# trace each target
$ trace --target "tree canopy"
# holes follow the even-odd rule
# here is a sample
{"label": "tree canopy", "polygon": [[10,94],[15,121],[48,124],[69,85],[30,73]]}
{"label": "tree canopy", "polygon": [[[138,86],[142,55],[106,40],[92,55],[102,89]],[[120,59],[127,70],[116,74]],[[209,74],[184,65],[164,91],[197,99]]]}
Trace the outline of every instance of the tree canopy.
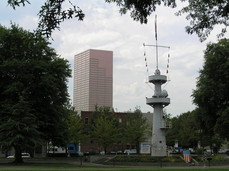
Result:
{"label": "tree canopy", "polygon": [[[204,41],[216,25],[222,25],[225,27],[221,31],[218,36],[222,36],[225,34],[227,26],[229,26],[228,20],[229,18],[229,0],[197,0],[193,1],[187,0],[179,0],[182,2],[187,2],[188,5],[184,7],[176,13],[178,15],[187,14],[186,19],[190,21],[190,25],[186,27],[186,33],[191,34],[196,33],[200,39],[200,41]],[[155,12],[157,6],[162,4],[165,6],[174,8],[178,5],[176,0],[150,0],[144,1],[122,0],[106,0],[106,2],[115,2],[120,8],[120,14],[126,14],[129,10],[131,16],[134,20],[139,21],[142,23],[147,23],[149,17],[151,13]]]}
{"label": "tree canopy", "polygon": [[[187,14],[186,19],[190,21],[190,25],[186,27],[187,33],[191,34],[196,33],[199,37],[201,41],[205,40],[216,25],[221,25],[224,27],[219,34],[219,36],[223,36],[225,34],[227,26],[229,25],[228,21],[229,17],[229,2],[226,0],[198,0],[194,1],[184,0],[179,0],[182,2],[187,2],[187,6],[183,7],[181,10],[177,12],[177,15]],[[41,8],[38,14],[39,18],[38,31],[50,38],[52,31],[60,28],[60,23],[67,19],[76,18],[79,20],[83,20],[85,15],[81,9],[71,1],[61,0],[46,0],[44,4]],[[142,1],[124,0],[105,0],[105,2],[110,3],[116,3],[116,5],[120,7],[120,13],[125,14],[130,10],[130,15],[133,19],[142,23],[147,23],[148,19],[151,14],[156,11],[157,6],[163,5],[169,7],[174,8],[178,5],[176,0],[146,0]],[[24,6],[31,2],[28,0],[8,0],[8,4],[14,8],[21,5]],[[69,8],[65,9],[64,7],[67,2]]]}
{"label": "tree canopy", "polygon": [[[167,145],[171,147],[174,146],[175,142],[177,141],[179,145],[179,147],[186,148],[193,148],[197,151],[195,152],[202,154],[204,148],[208,146],[212,149],[214,153],[217,153],[224,141],[224,139],[220,138],[218,134],[209,134],[205,131],[202,116],[201,110],[198,108],[194,110],[193,111],[184,113],[178,116],[169,119],[173,122],[172,123],[173,127],[166,132]],[[228,130],[226,128],[226,130],[224,132]],[[200,144],[200,148],[199,150],[199,146]]]}
{"label": "tree canopy", "polygon": [[18,26],[12,25],[11,28],[6,28],[0,25],[0,109],[0,143],[5,146],[10,147],[14,147],[16,151],[16,160],[21,163],[20,153],[28,146],[34,147],[42,142],[46,142],[51,141],[55,144],[65,143],[64,142],[65,131],[67,127],[67,108],[68,106],[67,77],[70,77],[70,71],[68,62],[61,58],[59,58],[55,51],[49,46],[49,42],[40,35],[24,30]]}
{"label": "tree canopy", "polygon": [[117,4],[120,8],[120,13],[122,14],[126,14],[129,10],[131,16],[134,20],[139,21],[142,23],[147,23],[148,19],[152,12],[155,12],[156,8],[158,5],[162,5],[174,8],[176,5],[175,0],[146,0],[142,1],[124,0],[105,0],[105,1],[110,3],[113,2]]}
{"label": "tree canopy", "polygon": [[103,147],[105,153],[107,152],[107,148],[109,147],[118,141],[119,135],[119,127],[118,118],[115,116],[113,111],[108,107],[100,107],[96,106],[96,109],[93,115],[94,115],[93,119],[92,120],[92,130],[91,135],[93,138],[99,145]]}
{"label": "tree canopy", "polygon": [[140,151],[140,143],[143,142],[150,136],[151,132],[150,127],[148,123],[146,118],[143,117],[141,110],[136,108],[134,112],[135,113],[128,113],[126,117],[124,118],[125,120],[125,124],[123,130],[123,135],[125,142],[131,144],[135,144],[137,152],[138,154]]}
{"label": "tree canopy", "polygon": [[220,135],[220,137],[229,139],[229,132],[224,130],[228,130],[229,124],[228,116],[229,96],[228,97],[229,91],[229,43],[229,39],[223,39],[216,43],[212,43],[208,44],[204,57],[204,64],[203,68],[200,72],[200,75],[197,82],[197,87],[195,91],[194,89],[193,96],[193,101],[198,107],[201,113],[200,117],[202,124],[202,128],[204,132],[210,136],[216,134]]}
{"label": "tree canopy", "polygon": [[172,122],[172,128],[167,131],[166,133],[167,145],[172,146],[174,146],[175,141],[178,141],[179,145],[186,148],[193,147],[197,147],[197,144],[201,137],[199,136],[199,132],[200,128],[197,122],[196,121],[196,112],[195,110],[193,111],[184,113],[176,117],[174,117],[170,119]]}
{"label": "tree canopy", "polygon": [[[39,18],[37,31],[46,36],[47,37],[51,37],[52,32],[56,29],[60,29],[60,25],[64,20],[74,18],[78,18],[78,20],[83,20],[84,16],[85,16],[82,10],[71,2],[71,0],[70,1],[62,0],[46,0],[44,4],[42,6],[38,14]],[[12,9],[16,9],[16,7],[23,6],[30,4],[30,0],[8,0],[8,4],[14,8]],[[65,7],[67,3],[70,7],[66,9]]]}
{"label": "tree canopy", "polygon": [[196,33],[202,42],[203,41],[208,37],[208,36],[214,28],[217,25],[221,25],[224,27],[221,31],[218,35],[218,36],[222,36],[224,35],[229,24],[228,19],[229,21],[229,1],[227,0],[194,0],[196,1],[180,0],[183,1],[188,1],[188,5],[181,10],[176,14],[180,15],[183,14],[187,14],[186,19],[190,21],[190,25],[186,27],[186,29],[187,33],[191,34]]}
{"label": "tree canopy", "polygon": [[83,142],[89,137],[85,134],[84,130],[84,126],[82,120],[82,118],[77,114],[78,113],[72,110],[71,109],[69,113],[68,124],[68,132],[67,136],[69,140],[67,141],[75,144],[81,143],[79,142]]}

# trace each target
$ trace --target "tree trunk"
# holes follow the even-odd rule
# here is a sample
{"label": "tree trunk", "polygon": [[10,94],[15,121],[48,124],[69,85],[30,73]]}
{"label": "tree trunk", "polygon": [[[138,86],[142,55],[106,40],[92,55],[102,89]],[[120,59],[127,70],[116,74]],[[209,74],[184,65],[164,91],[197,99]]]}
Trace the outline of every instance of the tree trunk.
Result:
{"label": "tree trunk", "polygon": [[104,149],[105,154],[107,154],[107,146],[105,144]]}
{"label": "tree trunk", "polygon": [[14,147],[15,151],[15,158],[14,163],[18,164],[19,163],[23,163],[23,161],[21,153],[22,152],[20,146],[16,146]]}
{"label": "tree trunk", "polygon": [[140,143],[138,142],[135,143],[136,147],[136,153],[139,154],[140,154]]}

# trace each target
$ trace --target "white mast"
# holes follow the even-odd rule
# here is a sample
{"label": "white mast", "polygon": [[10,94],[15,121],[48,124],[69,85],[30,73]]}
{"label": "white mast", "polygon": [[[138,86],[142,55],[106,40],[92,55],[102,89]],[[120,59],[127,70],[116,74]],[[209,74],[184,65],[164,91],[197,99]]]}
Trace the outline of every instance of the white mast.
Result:
{"label": "white mast", "polygon": [[165,131],[168,127],[167,126],[164,117],[163,108],[168,105],[170,104],[170,98],[167,98],[168,95],[166,91],[161,89],[161,85],[167,82],[167,78],[165,75],[161,75],[160,72],[158,65],[158,47],[167,48],[171,48],[167,46],[158,46],[157,41],[157,16],[155,16],[155,33],[156,45],[148,45],[142,44],[145,46],[152,46],[156,47],[156,69],[154,75],[149,76],[149,82],[154,84],[155,86],[154,91],[154,95],[150,98],[146,98],[146,103],[154,108],[153,121],[152,135],[151,146],[151,156],[166,156],[167,154]]}

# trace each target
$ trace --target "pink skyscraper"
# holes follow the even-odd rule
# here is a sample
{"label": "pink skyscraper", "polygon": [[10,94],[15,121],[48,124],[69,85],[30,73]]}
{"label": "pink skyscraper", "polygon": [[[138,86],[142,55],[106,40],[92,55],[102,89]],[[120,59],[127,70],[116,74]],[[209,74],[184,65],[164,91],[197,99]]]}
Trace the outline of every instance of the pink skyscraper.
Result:
{"label": "pink skyscraper", "polygon": [[94,111],[95,105],[113,107],[113,51],[108,51],[90,49],[86,51],[75,55],[74,62],[74,84],[73,101],[73,105],[77,111]]}

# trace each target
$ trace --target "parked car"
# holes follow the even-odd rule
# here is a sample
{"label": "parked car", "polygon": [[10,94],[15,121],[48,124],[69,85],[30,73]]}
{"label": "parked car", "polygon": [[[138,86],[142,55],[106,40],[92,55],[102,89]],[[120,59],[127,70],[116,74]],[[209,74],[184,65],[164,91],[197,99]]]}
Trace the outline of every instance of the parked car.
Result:
{"label": "parked car", "polygon": [[130,149],[132,150],[126,149],[124,152],[124,154],[136,154],[137,153],[136,149]]}
{"label": "parked car", "polygon": [[111,154],[122,154],[122,151],[110,151],[112,152],[108,152]]}
{"label": "parked car", "polygon": [[[23,159],[24,158],[30,158],[31,157],[29,153],[21,153]],[[15,158],[15,155],[11,155],[6,157],[9,159]]]}
{"label": "parked car", "polygon": [[218,152],[218,153],[223,154],[227,154],[229,150],[229,149],[220,149]]}

